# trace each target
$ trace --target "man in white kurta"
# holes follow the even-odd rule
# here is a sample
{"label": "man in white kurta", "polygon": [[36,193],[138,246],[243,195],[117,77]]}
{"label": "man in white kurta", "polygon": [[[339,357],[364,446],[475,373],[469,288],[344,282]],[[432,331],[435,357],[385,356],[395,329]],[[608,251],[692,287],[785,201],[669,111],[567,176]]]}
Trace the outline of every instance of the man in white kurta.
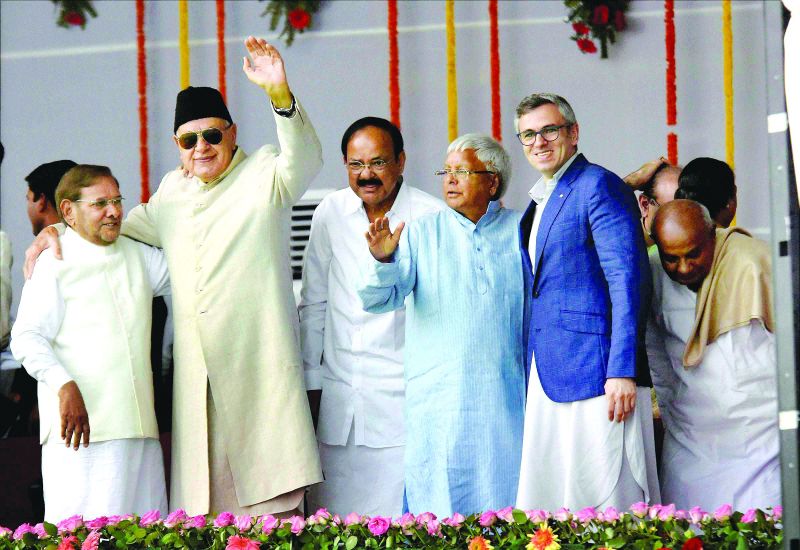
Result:
{"label": "man in white kurta", "polygon": [[[682,239],[691,244],[684,250],[705,249],[698,260],[684,258],[674,231],[666,225],[691,229],[692,216],[702,215],[695,209],[669,221],[659,213],[655,226],[661,254],[651,256],[654,285],[653,313],[648,338],[650,365],[665,428],[661,475],[663,500],[685,510],[695,505],[711,511],[723,504],[732,504],[736,510],[774,506],[781,503],[774,343],[769,312],[761,314],[751,308],[724,324],[714,321],[723,330],[715,338],[706,338],[701,349],[697,345],[702,334],[714,335],[704,328],[709,317],[732,318],[716,312],[722,303],[736,303],[738,309],[757,299],[768,309],[770,288],[769,251],[766,244],[737,229],[719,230],[700,239]],[[712,263],[703,277],[704,261],[710,259]],[[711,284],[715,278],[727,284]],[[676,267],[682,260],[686,267]],[[738,288],[727,285],[732,280]]]}
{"label": "man in white kurta", "polygon": [[380,314],[364,313],[353,283],[361,278],[361,267],[370,257],[363,235],[379,209],[395,224],[402,220],[411,221],[443,207],[444,202],[402,182],[404,154],[401,133],[389,120],[367,117],[353,123],[344,134],[342,151],[351,186],[327,195],[314,212],[303,272],[303,285],[299,308],[302,346],[307,390],[322,390],[317,433],[325,482],[313,488],[308,502],[312,511],[322,507],[342,516],[354,511],[363,514],[396,517],[403,512],[403,462],[405,443],[403,358],[405,309]]}
{"label": "man in white kurta", "polygon": [[64,176],[87,186],[67,191],[62,210],[69,226],[61,240],[63,261],[57,261],[49,250],[41,256],[32,278],[25,283],[12,336],[12,351],[38,383],[42,454],[42,470],[46,520],[53,523],[77,513],[87,518],[133,513],[142,514],[152,509],[167,510],[163,461],[154,411],[150,348],[152,297],[170,292],[167,265],[162,252],[124,237],[118,239],[122,214],[118,184],[106,167],[78,166]]}
{"label": "man in white kurta", "polygon": [[133,208],[123,224],[123,234],[164,249],[172,282],[175,333],[174,350],[174,389],[170,505],[193,514],[226,511],[253,514],[288,512],[300,506],[305,487],[323,481],[304,382],[298,338],[298,321],[291,283],[288,230],[291,210],[322,166],[321,147],[307,114],[290,91],[280,53],[263,40],[249,36],[245,43],[250,55],[243,68],[247,77],[270,97],[281,149],[266,144],[249,157],[236,143],[236,127],[218,90],[189,87],[178,94],[173,136],[181,156],[181,168],[167,173],[149,202]]}

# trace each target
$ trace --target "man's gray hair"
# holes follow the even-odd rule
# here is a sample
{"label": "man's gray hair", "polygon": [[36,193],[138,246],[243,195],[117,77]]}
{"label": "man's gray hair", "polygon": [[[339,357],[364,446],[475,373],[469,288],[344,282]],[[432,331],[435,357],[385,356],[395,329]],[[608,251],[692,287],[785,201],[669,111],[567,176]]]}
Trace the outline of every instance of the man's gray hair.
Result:
{"label": "man's gray hair", "polygon": [[497,191],[491,200],[496,200],[502,197],[506,190],[512,174],[510,157],[501,144],[490,136],[476,133],[468,133],[458,137],[450,143],[447,149],[448,154],[455,151],[474,150],[477,158],[484,163],[487,169],[497,172],[499,179],[499,183]]}
{"label": "man's gray hair", "polygon": [[557,106],[559,111],[567,124],[572,125],[577,123],[575,114],[570,104],[562,97],[556,94],[550,93],[534,93],[521,100],[516,109],[515,126],[516,131],[519,131],[518,122],[520,118],[527,113],[543,105],[549,104],[553,104]]}

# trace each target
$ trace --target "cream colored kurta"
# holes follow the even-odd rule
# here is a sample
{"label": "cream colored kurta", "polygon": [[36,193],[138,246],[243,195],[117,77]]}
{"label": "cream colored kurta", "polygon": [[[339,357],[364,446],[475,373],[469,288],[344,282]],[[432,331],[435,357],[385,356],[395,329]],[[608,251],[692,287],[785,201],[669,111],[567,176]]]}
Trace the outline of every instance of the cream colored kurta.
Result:
{"label": "cream colored kurta", "polygon": [[[175,361],[170,508],[185,508],[190,515],[209,512],[209,437],[223,437],[240,506],[251,505],[323,480],[303,378],[303,369],[298,346],[298,323],[291,283],[288,232],[291,207],[302,195],[322,165],[320,142],[300,104],[292,119],[275,115],[281,151],[268,144],[249,157],[239,148],[226,172],[206,185],[198,179],[184,177],[180,169],[167,174],[149,203],[135,207],[122,225],[124,234],[165,249],[172,281],[175,331],[174,356]],[[223,433],[208,434],[206,392],[207,384],[211,390]]]}

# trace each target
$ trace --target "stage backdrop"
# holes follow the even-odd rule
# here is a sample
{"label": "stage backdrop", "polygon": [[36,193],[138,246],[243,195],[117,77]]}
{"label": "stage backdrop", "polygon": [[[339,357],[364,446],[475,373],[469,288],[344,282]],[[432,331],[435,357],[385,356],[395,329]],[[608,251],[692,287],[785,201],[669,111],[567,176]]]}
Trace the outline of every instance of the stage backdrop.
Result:
{"label": "stage backdrop", "polygon": [[[0,134],[6,153],[1,172],[1,226],[13,238],[15,312],[22,283],[20,264],[31,234],[25,207],[25,176],[39,164],[66,157],[79,162],[109,165],[120,181],[129,208],[137,204],[140,188],[137,95],[135,8],[134,1],[94,1],[99,17],[89,20],[85,30],[57,28],[52,3],[4,0],[0,5]],[[570,99],[580,124],[580,147],[589,159],[623,175],[650,159],[666,154],[663,2],[639,0],[630,4],[628,26],[605,60],[577,51],[562,1],[499,1],[502,128],[503,142],[512,154],[514,173],[504,203],[519,210],[528,202],[527,192],[538,176],[527,163],[514,134],[513,121],[516,102],[533,91],[553,91]],[[347,184],[339,147],[342,132],[352,120],[367,115],[389,117],[387,11],[386,1],[324,1],[313,30],[297,37],[292,47],[286,47],[268,31],[268,19],[260,17],[266,2],[226,1],[227,93],[232,116],[239,126],[239,143],[247,152],[277,139],[265,96],[241,74],[242,40],[249,34],[272,37],[285,58],[290,85],[311,116],[323,145],[325,166],[311,186],[341,188]],[[398,1],[401,117],[407,155],[405,181],[439,196],[440,180],[431,173],[442,166],[447,140],[445,2],[408,2]],[[675,3],[679,161],[684,163],[699,155],[725,159],[722,28],[720,1],[691,0]],[[733,2],[736,169],[739,197],[739,224],[768,239],[768,209],[764,43],[761,2]],[[178,166],[178,155],[171,137],[175,94],[179,91],[178,3],[169,1],[145,2],[147,53],[151,191],[155,191],[163,173]],[[487,1],[475,0],[455,3],[459,132],[491,132],[490,60]],[[215,2],[193,1],[188,3],[192,85],[218,85]]]}

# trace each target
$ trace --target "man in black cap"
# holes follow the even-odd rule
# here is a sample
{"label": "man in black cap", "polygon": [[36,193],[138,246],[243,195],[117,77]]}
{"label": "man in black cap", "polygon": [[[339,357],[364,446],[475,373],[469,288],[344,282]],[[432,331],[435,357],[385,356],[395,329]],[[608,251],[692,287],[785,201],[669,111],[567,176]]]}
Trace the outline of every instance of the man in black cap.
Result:
{"label": "man in black cap", "polygon": [[59,222],[60,218],[55,203],[55,190],[62,176],[70,169],[77,164],[71,160],[60,160],[40,165],[25,178],[28,184],[27,201],[27,209],[34,236],[38,234],[43,228]]}
{"label": "man in black cap", "polygon": [[[224,511],[253,515],[294,511],[300,504],[306,487],[322,481],[318,452],[303,379],[303,369],[297,341],[298,321],[291,283],[288,230],[292,204],[299,200],[322,166],[321,146],[308,117],[290,90],[280,53],[262,39],[248,37],[245,43],[251,59],[245,58],[243,69],[249,80],[263,89],[271,100],[281,149],[266,144],[248,157],[236,143],[236,127],[219,91],[209,88],[188,88],[178,93],[173,135],[180,154],[182,168],[168,173],[148,203],[132,208],[121,228],[125,235],[165,250],[172,282],[175,333],[174,352],[175,356],[170,509],[182,508],[192,515]],[[52,230],[45,230],[25,256],[33,257],[44,241],[54,242]]]}

